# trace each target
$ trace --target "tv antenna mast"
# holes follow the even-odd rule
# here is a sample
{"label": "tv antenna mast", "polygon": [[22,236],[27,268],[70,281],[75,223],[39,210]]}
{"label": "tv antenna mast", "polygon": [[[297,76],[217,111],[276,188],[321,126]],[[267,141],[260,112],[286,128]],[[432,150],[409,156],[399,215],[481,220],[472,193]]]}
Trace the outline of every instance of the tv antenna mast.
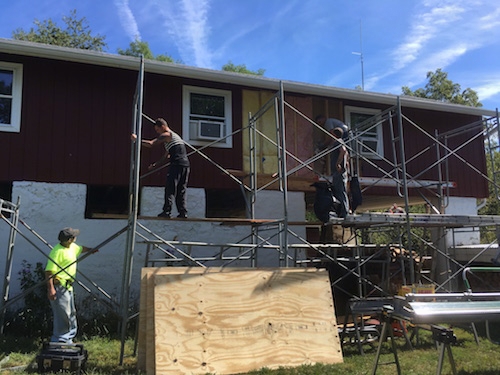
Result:
{"label": "tv antenna mast", "polygon": [[361,56],[360,57],[361,69],[361,77],[362,85],[361,87],[364,92],[364,66],[363,55],[362,36],[362,30],[361,19],[360,22],[360,52],[352,52],[352,54]]}

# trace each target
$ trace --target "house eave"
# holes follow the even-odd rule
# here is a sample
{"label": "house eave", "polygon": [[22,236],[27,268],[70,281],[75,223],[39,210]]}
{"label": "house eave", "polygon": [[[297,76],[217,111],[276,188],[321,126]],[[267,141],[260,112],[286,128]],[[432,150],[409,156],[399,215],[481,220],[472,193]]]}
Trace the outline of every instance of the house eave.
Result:
{"label": "house eave", "polygon": [[[397,105],[398,95],[371,92],[284,80],[253,75],[242,74],[187,66],[182,64],[162,62],[153,60],[146,60],[144,64],[146,72],[179,77],[186,77],[195,79],[239,85],[256,89],[279,90],[281,83],[285,91],[318,96],[331,97],[347,100],[390,105]],[[132,70],[138,70],[139,64],[139,58],[101,52],[85,50],[0,38],[0,52],[7,54],[29,56],[111,67]],[[496,115],[496,110],[489,110],[482,108],[472,107],[407,96],[399,96],[401,106],[405,107],[490,117]]]}

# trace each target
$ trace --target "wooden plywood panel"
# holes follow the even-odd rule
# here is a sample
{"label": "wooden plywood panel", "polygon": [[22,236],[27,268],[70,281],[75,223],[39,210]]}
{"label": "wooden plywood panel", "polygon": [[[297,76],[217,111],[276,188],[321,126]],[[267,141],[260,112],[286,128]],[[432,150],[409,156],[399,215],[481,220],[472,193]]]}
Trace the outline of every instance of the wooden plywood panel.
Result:
{"label": "wooden plywood panel", "polygon": [[146,310],[147,308],[146,319],[146,373],[151,375],[156,374],[156,362],[155,339],[155,325],[154,302],[154,287],[155,283],[152,275],[156,273],[158,269],[153,269],[148,275],[146,279],[147,289],[147,298],[146,296],[147,303]]}
{"label": "wooden plywood panel", "polygon": [[[258,173],[274,174],[278,169],[277,150],[276,145],[266,140],[262,135],[257,135],[256,145],[258,156],[258,162],[257,169]],[[272,97],[276,92],[265,91],[243,90],[242,95],[242,122],[244,126],[248,125],[248,113],[256,114]],[[258,120],[256,124],[257,129],[275,142],[276,140],[276,118],[274,106],[271,106]],[[245,130],[242,135],[243,142],[242,146],[243,152],[243,167],[245,171],[249,171],[249,147],[248,132]]]}
{"label": "wooden plywood panel", "polygon": [[163,272],[155,272],[149,278],[154,281],[155,368],[156,374],[181,373],[207,373],[230,374],[249,371],[263,367],[296,366],[304,364],[342,362],[342,356],[328,275],[326,271],[303,269],[237,269],[220,271],[202,269],[170,268]]}
{"label": "wooden plywood panel", "polygon": [[138,337],[137,360],[137,365],[138,369],[151,375],[155,374],[155,358],[154,325],[154,281],[151,276],[159,272],[161,273],[164,268],[144,268],[141,270],[140,301],[139,324]]}
{"label": "wooden plywood panel", "polygon": [[138,345],[137,350],[137,368],[142,371],[146,371],[146,327],[147,287],[147,278],[149,274],[146,268],[141,269],[140,299],[139,304],[139,324],[137,341]]}
{"label": "wooden plywood panel", "polygon": [[[307,97],[287,95],[286,100],[294,109],[292,109],[287,106],[285,110],[286,117],[286,143],[287,151],[300,160],[304,161],[312,157],[314,153],[313,132],[313,126],[307,119],[314,120],[312,113],[312,97]],[[295,176],[310,178],[316,177],[309,169],[303,167],[295,173]],[[301,164],[289,155],[287,158],[287,168],[291,169]]]}

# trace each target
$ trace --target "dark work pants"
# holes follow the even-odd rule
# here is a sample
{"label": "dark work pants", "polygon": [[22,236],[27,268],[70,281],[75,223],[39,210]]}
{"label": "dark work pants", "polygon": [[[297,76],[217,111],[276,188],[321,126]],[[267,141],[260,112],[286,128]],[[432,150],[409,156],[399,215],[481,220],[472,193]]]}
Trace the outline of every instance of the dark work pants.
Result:
{"label": "dark work pants", "polygon": [[339,217],[344,218],[348,215],[349,211],[349,202],[347,192],[347,172],[339,173],[338,171],[334,171],[332,175],[333,194],[340,202],[340,210]]}
{"label": "dark work pants", "polygon": [[190,167],[175,165],[169,166],[166,178],[165,193],[165,202],[162,210],[170,215],[174,200],[179,214],[187,214],[186,201],[186,193]]}

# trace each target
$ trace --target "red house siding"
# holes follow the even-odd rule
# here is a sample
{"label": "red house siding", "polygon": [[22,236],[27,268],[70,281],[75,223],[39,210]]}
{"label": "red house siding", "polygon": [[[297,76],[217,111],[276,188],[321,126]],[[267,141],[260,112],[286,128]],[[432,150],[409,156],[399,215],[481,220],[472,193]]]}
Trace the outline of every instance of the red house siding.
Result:
{"label": "red house siding", "polygon": [[[0,181],[17,181],[21,180],[100,185],[128,185],[130,162],[130,135],[133,112],[133,99],[138,73],[130,70],[41,58],[0,54],[0,60],[23,64],[23,93],[21,133],[0,132]],[[228,90],[232,92],[232,113],[233,131],[247,124],[242,124],[242,86],[148,73],[145,74],[143,112],[152,118],[165,117],[175,131],[182,133],[182,86],[189,85]],[[408,173],[420,179],[438,180],[437,168],[419,174],[436,160],[434,141],[415,128],[405,118],[404,123],[406,160],[429,146],[429,151],[407,163]],[[480,120],[477,116],[404,108],[403,114],[433,136],[436,128],[442,133]],[[305,161],[313,154],[313,128],[299,114],[287,107],[286,112],[286,139],[288,151]],[[450,193],[456,196],[484,197],[488,195],[487,182],[454,156],[449,159],[450,180],[458,184]],[[197,154],[190,156],[192,166],[189,187],[212,188],[236,188],[236,184],[214,165]],[[388,106],[362,102],[303,95],[299,93],[287,93],[287,101],[300,112],[312,118],[316,110],[324,110],[324,103],[332,104],[340,112],[344,105],[384,109]],[[233,149],[210,148],[202,151],[212,160],[226,169],[242,170],[242,134],[233,135]],[[479,170],[486,171],[483,138],[478,138],[457,153]],[[142,154],[142,171],[146,172],[148,164],[158,159],[163,151],[145,149]],[[163,186],[166,172],[160,171],[141,180],[142,185]],[[361,162],[361,176],[374,177],[380,176],[380,172],[368,163]],[[143,119],[143,136],[148,139],[157,136],[148,120]],[[384,129],[385,158],[392,159],[390,133]],[[464,134],[450,140],[449,147],[453,149],[467,141],[471,135]],[[291,177],[314,178],[313,174],[302,168]],[[394,193],[394,189],[372,188],[367,194]],[[288,156],[288,169],[298,163]],[[382,161],[374,161],[385,168]]]}
{"label": "red house siding", "polygon": [[132,111],[131,107],[136,78],[134,72],[59,61],[54,61],[27,57],[23,57],[15,60],[23,64],[23,92],[21,133],[0,133],[0,143],[9,144],[9,148],[0,147],[0,159],[8,161],[8,168],[2,171],[0,178],[5,181],[14,180],[25,180],[51,182],[70,182],[92,184],[127,184],[129,172],[130,143],[127,136],[131,128]]}
{"label": "red house siding", "polygon": [[[128,185],[130,162],[130,133],[132,128],[133,100],[138,72],[121,69],[28,57],[13,58],[9,55],[0,55],[0,60],[23,63],[23,93],[21,133],[0,133],[0,159],[2,163],[0,181],[28,180],[32,181],[80,183],[98,185]],[[182,85],[187,84],[232,90],[233,99],[233,130],[241,127],[241,89],[227,85],[214,85],[210,83],[152,74],[145,75],[143,112],[152,118],[165,117],[175,131],[182,134]],[[193,155],[191,159],[192,169],[189,187],[223,188],[228,181],[217,168],[200,156]],[[203,150],[210,158],[230,169],[241,169],[241,134],[233,138],[233,149],[220,149],[212,148]],[[151,150],[144,149],[141,169],[146,173],[148,164],[162,155],[163,149]],[[145,178],[141,184],[153,186],[163,186],[165,174],[163,170]],[[148,120],[143,119],[143,136],[148,139],[157,136]]]}
{"label": "red house siding", "polygon": [[[435,139],[435,130],[438,129],[440,134],[474,123],[482,119],[477,116],[421,110],[412,108],[403,108],[403,135],[405,151],[406,168],[409,175],[421,180],[439,180],[438,167],[436,163],[438,157]],[[456,187],[450,190],[450,196],[475,197],[488,197],[488,185],[486,180],[456,156],[452,155],[448,159],[449,180],[456,183]],[[477,169],[486,173],[486,163],[483,140],[481,136],[464,146],[478,131],[472,130],[449,139],[448,148],[452,150],[461,147],[457,154]],[[384,149],[384,157],[394,163],[391,137],[388,124],[386,121],[383,125]],[[361,170],[360,175],[364,177],[382,177],[382,173],[375,167],[365,161],[361,161]],[[366,192],[369,194],[382,195],[395,194],[395,189],[373,187]],[[373,163],[387,172],[393,168],[386,162],[372,159]],[[343,103],[347,105],[352,105],[362,107],[372,107],[374,106],[360,103]],[[393,119],[395,131],[395,137],[399,137],[397,126],[397,119]],[[439,151],[442,159],[445,155],[445,149],[441,146]],[[399,154],[399,143],[395,143],[398,156]],[[444,163],[441,163],[444,179]],[[413,195],[418,195],[415,191],[409,191]],[[383,111],[387,107],[378,107]],[[413,124],[417,125],[421,130],[416,128]]]}

